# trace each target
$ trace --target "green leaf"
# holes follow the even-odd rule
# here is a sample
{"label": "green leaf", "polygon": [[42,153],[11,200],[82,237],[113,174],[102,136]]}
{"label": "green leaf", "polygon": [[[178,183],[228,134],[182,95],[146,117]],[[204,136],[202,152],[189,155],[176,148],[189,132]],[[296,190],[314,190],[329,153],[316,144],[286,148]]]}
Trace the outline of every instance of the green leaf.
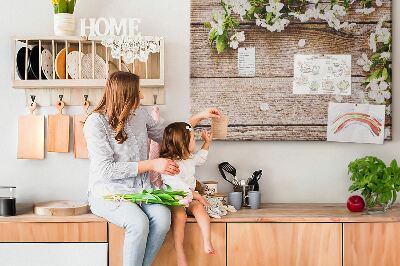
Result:
{"label": "green leaf", "polygon": [[211,29],[212,27],[210,22],[205,22],[204,25],[206,28]]}
{"label": "green leaf", "polygon": [[216,47],[218,54],[219,54],[225,51],[226,48],[228,47],[227,42],[225,35],[219,35],[216,39]]}
{"label": "green leaf", "polygon": [[68,13],[68,9],[67,0],[59,0],[58,9],[58,13]]}
{"label": "green leaf", "polygon": [[382,71],[382,76],[384,80],[388,80],[386,79],[390,76],[389,75],[387,68],[385,67]]}
{"label": "green leaf", "polygon": [[74,13],[75,3],[76,5],[76,0],[69,0],[67,9],[68,11],[68,13],[72,14]]}

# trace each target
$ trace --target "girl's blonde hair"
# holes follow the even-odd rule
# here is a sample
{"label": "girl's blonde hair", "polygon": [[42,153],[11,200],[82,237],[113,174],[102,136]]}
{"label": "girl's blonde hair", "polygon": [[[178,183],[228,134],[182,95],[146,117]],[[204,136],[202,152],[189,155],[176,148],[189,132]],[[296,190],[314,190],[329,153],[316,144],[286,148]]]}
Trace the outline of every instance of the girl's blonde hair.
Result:
{"label": "girl's blonde hair", "polygon": [[167,126],[164,131],[163,139],[160,150],[160,158],[166,158],[174,160],[183,160],[188,159],[190,155],[189,146],[191,138],[191,133],[192,127],[188,124],[184,122],[176,122]]}
{"label": "girl's blonde hair", "polygon": [[140,97],[139,76],[128,72],[117,71],[111,74],[110,75],[107,80],[105,90],[102,99],[94,111],[95,112],[105,114],[107,117],[110,125],[114,131],[116,141],[121,144],[128,139],[127,135],[124,129],[126,121],[131,111],[135,110],[140,105]]}

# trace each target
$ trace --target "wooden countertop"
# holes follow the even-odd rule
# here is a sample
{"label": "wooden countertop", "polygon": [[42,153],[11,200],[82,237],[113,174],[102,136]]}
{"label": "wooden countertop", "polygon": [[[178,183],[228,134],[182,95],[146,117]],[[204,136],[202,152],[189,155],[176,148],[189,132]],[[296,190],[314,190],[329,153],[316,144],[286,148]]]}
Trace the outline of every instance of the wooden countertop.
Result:
{"label": "wooden countertop", "polygon": [[[379,214],[367,215],[363,213],[353,213],[349,212],[344,204],[277,204],[263,204],[259,210],[252,210],[248,208],[243,208],[235,213],[231,213],[219,219],[211,219],[212,222],[220,222],[224,223],[229,222],[340,222],[348,223],[353,222],[400,222],[400,205],[395,205],[391,210],[384,214]],[[88,214],[76,216],[39,216],[32,213],[32,207],[26,206],[22,207],[18,206],[17,216],[9,217],[0,217],[0,222],[106,222],[106,220],[97,216],[92,214]],[[187,222],[195,222],[194,217],[189,217]]]}
{"label": "wooden countertop", "polygon": [[[235,213],[231,213],[219,219],[212,219],[213,222],[400,222],[400,205],[396,205],[389,211],[385,213],[367,215],[363,213],[353,213],[347,210],[345,204],[316,204],[302,203],[300,204],[262,204],[261,208],[257,210],[253,210],[248,208],[243,208]],[[189,221],[193,221],[194,219],[190,217]]]}

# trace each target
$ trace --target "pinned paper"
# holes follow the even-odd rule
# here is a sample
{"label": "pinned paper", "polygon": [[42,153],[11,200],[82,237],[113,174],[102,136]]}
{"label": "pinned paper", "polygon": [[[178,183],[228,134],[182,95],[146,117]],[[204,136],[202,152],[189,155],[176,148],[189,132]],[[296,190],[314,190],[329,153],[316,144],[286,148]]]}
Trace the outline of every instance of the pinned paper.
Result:
{"label": "pinned paper", "polygon": [[240,47],[242,48],[238,48],[238,68],[239,76],[248,77],[253,77],[256,75],[255,56],[255,48],[253,47]]}
{"label": "pinned paper", "polygon": [[223,115],[219,118],[214,118],[212,119],[211,130],[213,138],[214,139],[225,139],[227,138],[228,126],[228,116],[224,115]]}
{"label": "pinned paper", "polygon": [[351,55],[306,55],[296,54],[294,57],[294,69],[293,92],[295,94],[322,94],[345,95],[351,95]]}
{"label": "pinned paper", "polygon": [[328,116],[327,139],[328,141],[347,142],[382,144],[384,143],[385,133],[384,127],[385,123],[385,106],[383,105],[357,104],[349,103],[339,103],[329,102]]}

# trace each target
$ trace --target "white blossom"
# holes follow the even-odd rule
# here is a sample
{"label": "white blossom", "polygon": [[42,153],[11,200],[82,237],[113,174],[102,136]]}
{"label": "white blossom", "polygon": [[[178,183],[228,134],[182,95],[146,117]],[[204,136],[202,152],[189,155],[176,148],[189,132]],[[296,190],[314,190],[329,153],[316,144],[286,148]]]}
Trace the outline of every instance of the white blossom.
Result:
{"label": "white blossom", "polygon": [[243,31],[239,32],[237,32],[231,36],[230,41],[230,47],[233,49],[237,49],[239,45],[241,42],[245,41],[245,36]]}
{"label": "white blossom", "polygon": [[380,58],[382,59],[391,60],[391,53],[389,52],[383,52],[380,54]]}
{"label": "white blossom", "polygon": [[306,40],[304,39],[300,39],[298,42],[298,46],[300,47],[304,47],[306,44]]}
{"label": "white blossom", "polygon": [[243,18],[246,14],[246,13],[251,7],[250,2],[249,4],[248,0],[226,0],[226,4],[227,4],[232,7],[232,11],[240,16],[241,20],[243,20]]}
{"label": "white blossom", "polygon": [[383,2],[382,0],[376,0],[375,2],[378,7],[382,6]]}
{"label": "white blossom", "polygon": [[374,12],[375,10],[375,8],[371,7],[369,8],[356,9],[355,12],[360,14],[367,15],[368,15]]}
{"label": "white blossom", "polygon": [[285,29],[285,28],[290,22],[289,20],[285,19],[278,18],[276,19],[275,19],[273,24],[271,25],[267,25],[267,29],[272,32],[276,31],[279,32],[280,32]]}
{"label": "white blossom", "polygon": [[370,68],[372,64],[372,62],[365,53],[363,53],[361,58],[358,59],[357,62],[358,65],[363,67],[363,70],[367,72],[370,71]]}
{"label": "white blossom", "polygon": [[369,45],[370,49],[374,52],[376,52],[377,48],[376,39],[376,33],[371,33],[369,40]]}
{"label": "white blossom", "polygon": [[272,13],[277,17],[280,17],[282,13],[280,13],[280,12],[284,6],[285,5],[278,0],[269,0],[269,3],[265,8],[266,11]]}
{"label": "white blossom", "polygon": [[386,99],[390,99],[391,97],[391,92],[387,89],[389,88],[389,84],[381,78],[377,79],[375,79],[370,82],[367,86],[367,88],[371,88],[368,94],[368,97],[374,100],[379,104],[383,104],[384,103]]}

